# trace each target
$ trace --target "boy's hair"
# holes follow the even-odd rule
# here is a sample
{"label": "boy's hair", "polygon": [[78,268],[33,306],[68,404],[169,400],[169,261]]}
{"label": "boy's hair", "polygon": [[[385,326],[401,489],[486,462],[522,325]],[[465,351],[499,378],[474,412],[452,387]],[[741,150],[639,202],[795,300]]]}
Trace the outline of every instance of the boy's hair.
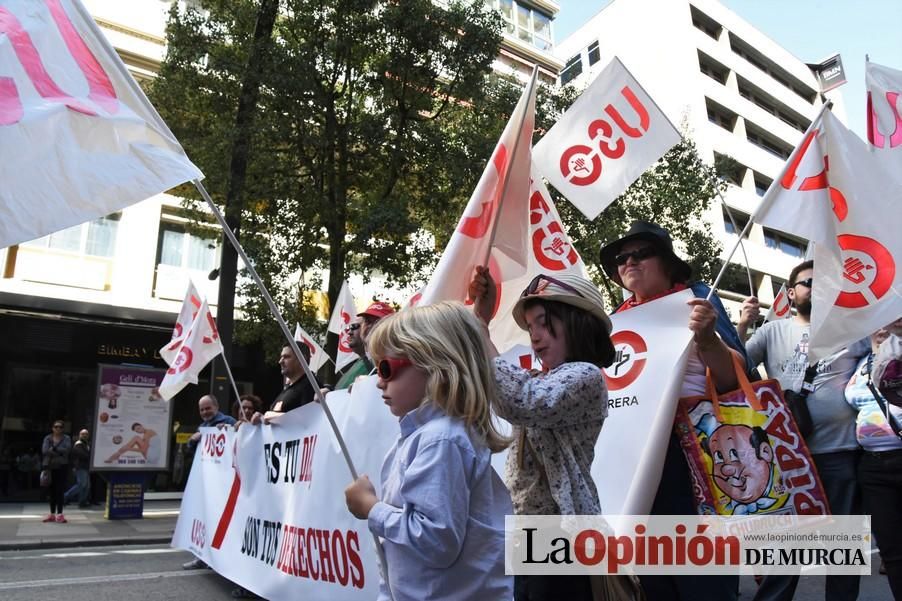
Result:
{"label": "boy's hair", "polygon": [[805,270],[809,269],[813,269],[814,261],[812,260],[807,260],[795,266],[790,273],[788,283],[790,288],[797,282],[798,274]]}
{"label": "boy's hair", "polygon": [[[562,302],[544,300],[539,297],[527,299],[524,305],[524,310],[536,305],[545,308],[547,329],[556,338],[563,334],[566,345],[566,361],[590,362],[600,368],[611,366],[615,356],[615,349],[606,325],[599,319],[587,311]],[[552,321],[546,318],[553,316],[560,320],[563,324],[564,331],[560,333],[555,331]]]}
{"label": "boy's hair", "polygon": [[387,357],[406,358],[416,367],[425,370],[428,375],[425,397],[448,415],[463,420],[470,430],[478,434],[492,452],[498,452],[507,446],[510,440],[499,433],[492,421],[491,407],[498,401],[492,363],[489,357],[481,326],[476,317],[461,304],[456,302],[441,302],[423,307],[410,308],[380,320],[368,336],[368,349],[375,362]]}

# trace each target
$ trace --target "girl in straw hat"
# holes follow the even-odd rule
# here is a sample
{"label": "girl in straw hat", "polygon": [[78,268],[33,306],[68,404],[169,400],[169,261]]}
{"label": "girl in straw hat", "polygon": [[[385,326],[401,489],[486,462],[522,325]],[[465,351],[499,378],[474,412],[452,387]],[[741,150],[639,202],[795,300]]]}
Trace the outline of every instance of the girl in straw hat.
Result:
{"label": "girl in straw hat", "polygon": [[[607,391],[601,368],[612,364],[615,352],[610,336],[611,323],[604,309],[603,298],[597,288],[585,278],[568,274],[551,276],[542,274],[532,280],[513,309],[513,316],[518,326],[529,333],[532,349],[542,364],[543,372],[532,372],[499,359],[494,361],[494,371],[499,390],[498,414],[513,424],[513,442],[507,458],[505,479],[511,494],[515,512],[521,515],[581,515],[602,513],[596,487],[590,473],[595,445],[607,412]],[[515,576],[515,599],[532,601],[547,599],[593,599],[590,577],[568,575],[540,576]],[[470,286],[470,296],[475,302],[476,313],[484,321],[483,336],[488,341],[488,326],[495,303],[496,288],[487,269],[479,266]]]}

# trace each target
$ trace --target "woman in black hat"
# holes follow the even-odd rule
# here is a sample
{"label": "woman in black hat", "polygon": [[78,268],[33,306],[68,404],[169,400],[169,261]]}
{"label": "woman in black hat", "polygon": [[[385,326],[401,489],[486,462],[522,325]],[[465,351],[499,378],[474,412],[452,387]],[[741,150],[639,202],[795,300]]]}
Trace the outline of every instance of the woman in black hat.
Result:
{"label": "woman in black hat", "polygon": [[[680,396],[705,395],[706,368],[710,368],[715,385],[720,393],[737,388],[732,355],[737,354],[750,371],[745,350],[723,306],[716,295],[705,301],[711,288],[701,282],[690,283],[692,268],[675,254],[670,234],[657,224],[636,220],[624,236],[600,249],[600,263],[606,274],[618,284],[633,294],[614,311],[621,312],[676,292],[690,289],[696,298],[688,302],[692,307],[688,325],[694,334]],[[649,600],[729,600],[738,598],[738,576],[683,577],[665,576],[644,576],[640,578]],[[671,435],[660,484],[651,511],[652,515],[684,515],[697,513],[688,466],[676,437]]]}

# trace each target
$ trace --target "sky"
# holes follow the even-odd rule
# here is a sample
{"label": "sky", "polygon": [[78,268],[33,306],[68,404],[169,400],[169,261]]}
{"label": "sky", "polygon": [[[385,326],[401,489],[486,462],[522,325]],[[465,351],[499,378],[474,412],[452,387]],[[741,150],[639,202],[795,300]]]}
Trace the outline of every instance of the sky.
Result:
{"label": "sky", "polygon": [[[902,70],[902,0],[720,0],[725,6],[804,62],[814,63],[840,52],[848,82],[840,88],[845,106],[849,127],[862,138],[865,134],[865,55],[869,54],[871,61],[890,67]],[[555,16],[554,27],[555,42],[561,41],[587,21],[611,0],[557,0],[562,10]],[[626,3],[631,0],[615,0]]]}

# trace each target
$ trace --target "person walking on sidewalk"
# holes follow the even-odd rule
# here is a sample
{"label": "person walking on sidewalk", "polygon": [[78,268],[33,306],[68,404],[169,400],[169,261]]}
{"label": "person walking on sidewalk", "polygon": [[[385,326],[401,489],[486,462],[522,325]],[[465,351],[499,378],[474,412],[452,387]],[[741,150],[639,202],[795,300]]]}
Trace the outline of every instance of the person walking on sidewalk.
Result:
{"label": "person walking on sidewalk", "polygon": [[51,479],[49,488],[50,496],[50,512],[43,522],[51,522],[66,523],[67,521],[63,514],[64,498],[69,460],[69,455],[72,448],[72,442],[69,436],[63,432],[64,423],[58,420],[53,423],[51,433],[44,437],[42,448],[42,468],[50,471]]}
{"label": "person walking on sidewalk", "polygon": [[79,508],[84,508],[89,506],[90,483],[89,474],[90,453],[89,432],[87,429],[82,429],[79,433],[78,438],[73,445],[70,457],[74,471],[75,479],[75,484],[64,494],[64,502],[67,504],[77,500]]}

